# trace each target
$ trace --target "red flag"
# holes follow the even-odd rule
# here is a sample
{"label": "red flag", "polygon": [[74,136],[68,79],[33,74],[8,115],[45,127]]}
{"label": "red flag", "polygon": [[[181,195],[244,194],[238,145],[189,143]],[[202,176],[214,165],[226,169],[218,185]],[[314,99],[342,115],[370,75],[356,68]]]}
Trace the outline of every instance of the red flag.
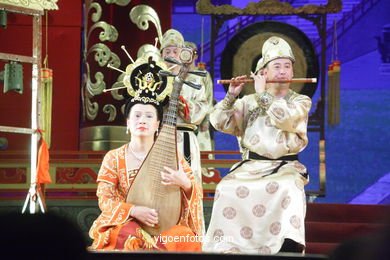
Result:
{"label": "red flag", "polygon": [[49,153],[47,145],[44,139],[42,137],[41,142],[41,143],[38,154],[37,176],[37,183],[51,183],[51,178],[49,172]]}

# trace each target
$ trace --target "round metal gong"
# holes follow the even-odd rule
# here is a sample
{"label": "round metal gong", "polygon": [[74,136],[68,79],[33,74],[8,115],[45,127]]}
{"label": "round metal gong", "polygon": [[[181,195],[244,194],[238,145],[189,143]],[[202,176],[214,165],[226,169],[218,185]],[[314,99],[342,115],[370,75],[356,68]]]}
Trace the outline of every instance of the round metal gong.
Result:
{"label": "round metal gong", "polygon": [[[289,24],[275,21],[263,21],[249,25],[237,33],[227,44],[222,54],[221,65],[221,79],[230,79],[233,77],[244,75],[250,75],[250,71],[255,71],[257,62],[262,56],[261,52],[263,43],[272,36],[277,36],[282,38],[288,42],[291,47],[296,60],[294,64],[294,78],[319,78],[319,67],[318,58],[316,51],[309,38],[299,29]],[[290,86],[296,92],[312,97],[316,91],[317,83],[295,83]],[[243,95],[254,93],[254,84],[246,84],[241,93]],[[228,87],[226,83],[224,87],[226,91]]]}

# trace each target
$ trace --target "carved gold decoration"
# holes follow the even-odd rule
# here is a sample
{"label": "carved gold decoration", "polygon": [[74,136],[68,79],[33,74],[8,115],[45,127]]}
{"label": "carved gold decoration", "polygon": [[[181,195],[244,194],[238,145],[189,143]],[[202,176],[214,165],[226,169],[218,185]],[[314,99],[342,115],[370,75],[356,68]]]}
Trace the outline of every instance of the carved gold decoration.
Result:
{"label": "carved gold decoration", "polygon": [[90,37],[90,35],[95,29],[99,28],[103,29],[103,31],[99,33],[99,40],[102,41],[107,41],[114,42],[117,40],[118,36],[118,32],[115,27],[105,22],[101,21],[96,23],[89,29],[89,30],[87,38],[89,39]]}
{"label": "carved gold decoration", "polygon": [[116,4],[120,6],[124,6],[128,5],[131,1],[132,0],[106,0],[104,1],[108,4]]}
{"label": "carved gold decoration", "polygon": [[102,13],[102,9],[100,5],[101,4],[95,3],[94,2],[88,7],[87,14],[89,14],[89,12],[93,9],[95,9],[95,11],[91,16],[91,20],[96,23],[97,22],[100,20]]}
{"label": "carved gold decoration", "polygon": [[[125,86],[123,82],[123,77],[124,79],[125,74],[122,74],[118,77],[117,82],[115,82],[112,87],[113,88],[119,88]],[[120,89],[118,89],[110,91],[112,96],[115,100],[123,100],[124,98],[124,96],[123,95],[119,93]]]}
{"label": "carved gold decoration", "polygon": [[117,111],[114,105],[110,104],[106,104],[103,108],[103,112],[110,115],[109,116],[109,117],[107,121],[110,122],[114,121],[116,117],[117,113]]}
{"label": "carved gold decoration", "polygon": [[21,7],[30,9],[39,10],[58,10],[58,8],[57,4],[58,0],[0,0],[0,3],[4,3],[9,5]]}
{"label": "carved gold decoration", "polygon": [[[106,66],[109,64],[115,67],[119,67],[121,63],[120,59],[117,54],[111,51],[106,44],[100,43],[105,41],[112,42],[118,41],[118,32],[116,28],[106,22],[100,20],[102,16],[102,8],[100,4],[95,2],[90,2],[86,9],[87,11],[86,18],[91,12],[91,20],[94,24],[88,28],[88,18],[85,19],[84,29],[86,28],[84,47],[84,52],[85,71],[83,76],[84,80],[83,88],[85,89],[82,101],[85,113],[84,114],[88,120],[94,120],[97,116],[99,110],[99,106],[97,102],[92,102],[91,98],[102,93],[106,86],[104,75],[102,71],[97,71],[92,77],[88,57],[94,54],[94,59],[100,67],[104,67],[106,71]],[[99,29],[103,30],[99,34],[98,38],[101,42],[89,47],[89,43],[92,33]],[[127,4],[131,1],[105,1],[108,2],[123,5]],[[105,112],[104,107],[102,112]],[[111,118],[111,113],[109,119]],[[92,79],[93,76],[94,82]],[[120,99],[119,94],[118,97]]]}
{"label": "carved gold decoration", "polygon": [[149,24],[148,22],[150,21],[155,25],[160,43],[162,42],[162,33],[160,21],[158,15],[155,10],[151,7],[146,5],[138,5],[131,9],[131,10],[129,15],[132,22],[137,25],[139,29],[143,30],[147,30],[149,28]]}
{"label": "carved gold decoration", "polygon": [[263,0],[256,2],[249,2],[247,6],[242,9],[235,7],[231,5],[224,5],[216,6],[211,4],[210,0],[199,0],[196,4],[197,12],[200,14],[229,15],[275,15],[298,14],[315,14],[336,13],[341,11],[342,7],[342,0],[328,0],[327,5],[307,5],[300,7],[296,8],[292,7],[290,3],[285,2],[281,2],[278,0]]}
{"label": "carved gold decoration", "polygon": [[160,50],[156,47],[154,45],[148,44],[143,44],[139,49],[137,53],[137,58],[142,57],[152,57],[154,61],[158,60],[161,60]]}
{"label": "carved gold decoration", "polygon": [[85,91],[83,100],[85,104],[84,109],[85,110],[84,113],[87,119],[90,120],[94,120],[96,117],[98,112],[99,106],[97,102],[92,102],[91,99],[93,96],[89,94],[89,93],[86,89]]}

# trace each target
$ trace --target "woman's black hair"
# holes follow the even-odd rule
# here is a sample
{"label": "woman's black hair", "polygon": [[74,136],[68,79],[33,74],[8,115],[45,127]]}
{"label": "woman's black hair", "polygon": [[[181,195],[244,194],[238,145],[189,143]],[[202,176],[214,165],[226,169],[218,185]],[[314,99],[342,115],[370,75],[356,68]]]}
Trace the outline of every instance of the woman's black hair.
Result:
{"label": "woman's black hair", "polygon": [[157,105],[154,103],[146,103],[146,104],[142,102],[138,101],[131,101],[131,98],[130,98],[126,101],[124,113],[125,119],[127,119],[130,113],[132,107],[136,104],[141,104],[145,105],[149,104],[154,106],[156,108],[157,116],[157,120],[159,120],[161,125],[161,123],[163,118],[163,109],[162,105]]}

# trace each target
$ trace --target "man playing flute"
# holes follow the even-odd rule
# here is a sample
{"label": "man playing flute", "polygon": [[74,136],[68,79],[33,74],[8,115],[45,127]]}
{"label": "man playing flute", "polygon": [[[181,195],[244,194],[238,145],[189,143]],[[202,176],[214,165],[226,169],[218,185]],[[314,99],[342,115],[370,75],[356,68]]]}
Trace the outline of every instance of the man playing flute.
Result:
{"label": "man playing flute", "polygon": [[212,215],[203,247],[204,251],[273,254],[281,251],[302,252],[305,246],[305,238],[304,221],[306,210],[306,200],[304,187],[308,182],[308,176],[306,167],[298,161],[298,153],[302,151],[308,143],[307,132],[308,114],[311,107],[311,98],[298,94],[289,88],[289,83],[266,83],[267,80],[288,80],[293,78],[293,65],[295,58],[290,47],[286,41],[278,37],[271,37],[264,44],[262,50],[262,57],[257,65],[256,74],[250,73],[255,83],[255,92],[240,99],[237,98],[244,84],[235,82],[246,78],[246,76],[236,77],[230,85],[226,97],[215,106],[210,116],[210,121],[216,130],[239,137],[240,143],[243,150],[243,160],[232,167],[229,173],[221,180],[216,189]]}

